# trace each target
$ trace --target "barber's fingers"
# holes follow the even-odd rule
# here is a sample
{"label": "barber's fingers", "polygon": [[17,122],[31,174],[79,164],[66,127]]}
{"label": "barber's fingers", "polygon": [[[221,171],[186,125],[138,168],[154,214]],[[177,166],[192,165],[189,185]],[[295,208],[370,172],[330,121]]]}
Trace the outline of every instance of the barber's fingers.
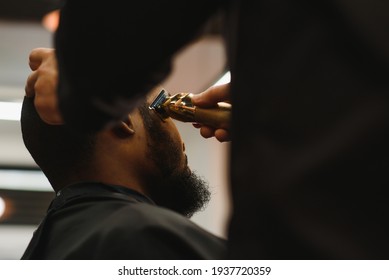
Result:
{"label": "barber's fingers", "polygon": [[64,122],[59,110],[57,100],[54,98],[38,98],[39,95],[35,97],[34,101],[35,107],[41,119],[48,124],[53,125],[60,125],[64,124]]}
{"label": "barber's fingers", "polygon": [[28,76],[25,87],[25,92],[26,96],[31,97],[35,95],[35,85],[37,81],[38,77],[38,72],[36,71],[34,71]]}
{"label": "barber's fingers", "polygon": [[228,131],[224,129],[216,129],[206,126],[202,126],[200,129],[200,134],[205,138],[209,138],[214,137],[220,142],[225,142],[230,141],[230,136]]}
{"label": "barber's fingers", "polygon": [[230,137],[228,130],[222,129],[215,129],[211,127],[202,125],[200,124],[194,123],[193,126],[200,129],[200,135],[205,138],[210,138],[214,137],[220,142],[226,142],[231,140]]}
{"label": "barber's fingers", "polygon": [[198,94],[195,94],[192,98],[192,102],[196,105],[201,107],[205,107],[214,106],[219,102],[230,102],[230,98],[229,83],[221,85],[211,87],[204,91]]}
{"label": "barber's fingers", "polygon": [[231,139],[230,135],[228,131],[224,129],[217,129],[215,132],[215,138],[220,142],[224,142],[231,141]]}
{"label": "barber's fingers", "polygon": [[34,102],[36,110],[41,119],[48,124],[53,125],[60,125],[64,124],[64,122],[58,106],[58,100],[57,96],[53,90],[57,84],[49,83],[46,79],[38,78],[34,86],[34,90],[35,94]]}
{"label": "barber's fingers", "polygon": [[37,70],[32,73],[29,78],[28,83],[29,92],[28,94],[26,89],[26,95],[32,93],[35,96],[34,101],[35,106],[38,113],[42,120],[48,124],[55,125],[59,125],[64,124],[58,105],[58,98],[56,92],[57,84],[57,80],[54,74],[48,75],[43,74]]}
{"label": "barber's fingers", "polygon": [[199,127],[200,129],[200,135],[205,138],[209,138],[213,137],[215,133],[215,129],[211,127],[205,126],[201,126]]}
{"label": "barber's fingers", "polygon": [[27,80],[25,88],[25,92],[27,97],[34,97],[34,102],[36,110],[41,119],[48,124],[55,125],[60,125],[65,124],[63,120],[58,107],[58,103],[57,96],[52,92],[53,84],[46,83],[45,79],[40,78],[38,71],[33,71],[29,76]]}
{"label": "barber's fingers", "polygon": [[32,71],[36,70],[39,67],[44,59],[48,56],[53,55],[51,54],[55,51],[54,50],[53,48],[35,48],[30,52],[29,59],[29,65]]}

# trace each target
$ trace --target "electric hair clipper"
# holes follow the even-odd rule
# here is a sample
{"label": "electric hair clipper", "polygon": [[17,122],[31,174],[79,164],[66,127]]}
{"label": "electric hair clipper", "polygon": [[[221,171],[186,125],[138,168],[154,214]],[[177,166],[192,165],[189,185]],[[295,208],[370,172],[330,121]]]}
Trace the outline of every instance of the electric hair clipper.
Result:
{"label": "electric hair clipper", "polygon": [[208,108],[201,108],[192,104],[192,99],[193,94],[189,93],[178,93],[174,95],[170,95],[166,90],[162,90],[148,108],[154,110],[161,119],[164,120],[170,117],[179,121],[186,122],[198,123],[210,126],[216,128],[222,128],[227,129],[229,126],[231,115],[231,104],[220,102],[216,107]]}

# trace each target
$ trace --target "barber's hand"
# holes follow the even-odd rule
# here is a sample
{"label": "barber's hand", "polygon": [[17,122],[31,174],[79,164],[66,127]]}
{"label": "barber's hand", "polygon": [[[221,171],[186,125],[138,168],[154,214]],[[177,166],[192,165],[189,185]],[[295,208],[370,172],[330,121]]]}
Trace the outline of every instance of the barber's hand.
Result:
{"label": "barber's hand", "polygon": [[[197,106],[205,108],[209,107],[213,107],[219,102],[225,102],[230,103],[230,99],[229,84],[223,84],[225,85],[214,86],[201,93],[193,95],[192,99],[192,103]],[[215,137],[219,142],[223,142],[230,141],[230,135],[228,130],[224,129],[216,129],[205,125],[199,124],[194,124],[195,127],[200,129],[200,134],[205,138]]]}
{"label": "barber's hand", "polygon": [[36,48],[31,51],[29,57],[29,66],[33,72],[29,76],[26,82],[25,91],[27,97],[34,97],[34,103],[37,111],[42,120],[47,123],[53,125],[59,125],[64,123],[58,107],[57,87],[58,81],[58,75],[57,62],[54,49],[50,48]]}

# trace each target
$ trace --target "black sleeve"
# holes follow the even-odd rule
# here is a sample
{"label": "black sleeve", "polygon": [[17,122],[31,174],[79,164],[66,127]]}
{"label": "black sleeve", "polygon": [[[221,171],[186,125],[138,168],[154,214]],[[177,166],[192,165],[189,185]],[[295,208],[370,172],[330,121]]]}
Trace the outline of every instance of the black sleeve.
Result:
{"label": "black sleeve", "polygon": [[164,80],[170,73],[173,55],[198,35],[204,25],[218,9],[221,1],[132,1],[129,7],[123,5],[123,1],[115,1],[105,2],[68,0],[61,11],[61,18],[59,28],[55,35],[55,45],[57,52],[59,68],[59,105],[66,122],[73,126],[83,129],[98,129],[111,121],[120,119],[137,105],[147,92]]}

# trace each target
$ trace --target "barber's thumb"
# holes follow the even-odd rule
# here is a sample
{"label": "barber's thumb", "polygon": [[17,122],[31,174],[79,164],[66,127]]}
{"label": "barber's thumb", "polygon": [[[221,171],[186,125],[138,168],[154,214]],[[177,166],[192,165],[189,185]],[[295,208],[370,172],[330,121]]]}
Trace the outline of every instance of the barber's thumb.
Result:
{"label": "barber's thumb", "polygon": [[199,106],[205,106],[210,105],[209,99],[208,101],[206,97],[204,94],[205,93],[199,93],[197,94],[193,94],[192,99],[191,99],[193,104]]}

